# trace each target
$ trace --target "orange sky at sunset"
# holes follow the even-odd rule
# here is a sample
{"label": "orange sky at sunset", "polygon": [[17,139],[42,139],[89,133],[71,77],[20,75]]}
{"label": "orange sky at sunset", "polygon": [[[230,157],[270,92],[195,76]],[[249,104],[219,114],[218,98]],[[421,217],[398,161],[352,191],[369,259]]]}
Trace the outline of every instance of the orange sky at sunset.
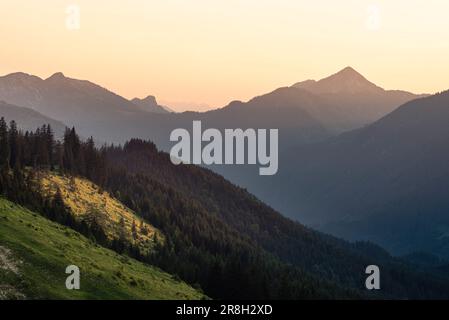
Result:
{"label": "orange sky at sunset", "polygon": [[[176,110],[218,108],[235,99],[244,100],[280,87],[311,78],[321,78],[350,65],[377,84],[388,89],[402,89],[420,93],[429,93],[449,89],[449,2],[444,0],[419,1],[415,0],[374,1],[356,0],[329,1],[275,0],[145,0],[89,0],[60,1],[56,0],[1,0],[0,5],[0,35],[2,42],[0,53],[0,75],[21,71],[45,78],[58,71],[70,77],[90,80],[129,98],[155,95],[159,101],[170,104]],[[74,3],[80,10],[79,28],[70,24],[73,12],[66,9]]]}

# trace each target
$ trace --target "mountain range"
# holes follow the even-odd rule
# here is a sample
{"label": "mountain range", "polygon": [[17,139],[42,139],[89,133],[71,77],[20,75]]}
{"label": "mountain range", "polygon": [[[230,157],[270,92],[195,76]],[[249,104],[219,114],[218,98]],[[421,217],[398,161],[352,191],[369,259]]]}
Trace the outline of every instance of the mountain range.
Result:
{"label": "mountain range", "polygon": [[[95,136],[99,141],[108,142],[122,141],[124,137],[130,138],[134,136],[132,123],[136,119],[142,118],[155,113],[169,113],[164,107],[159,106],[151,96],[144,99],[136,99],[130,101],[100,86],[88,81],[68,78],[61,73],[57,73],[46,79],[23,73],[15,73],[0,78],[0,99],[12,105],[29,108],[63,123],[69,127],[76,126],[83,136]],[[119,127],[122,131],[116,132]]]}
{"label": "mountain range", "polygon": [[[420,97],[426,97],[426,94],[417,95],[406,91],[396,90],[386,90],[372,83],[359,73],[349,66],[337,73],[319,81],[309,80],[294,84],[293,87],[304,89],[320,97],[333,107],[334,113],[328,113],[329,121],[334,121],[337,131],[346,131],[367,125],[379,119],[404,103]],[[334,118],[335,113],[339,115],[339,118]]]}
{"label": "mountain range", "polygon": [[[99,141],[121,143],[135,137],[150,138],[165,150],[170,146],[169,133],[175,128],[190,128],[193,120],[201,120],[206,127],[217,128],[279,128],[282,141],[287,146],[321,140],[346,130],[360,127],[386,114],[396,107],[419,96],[400,91],[386,91],[371,83],[351,68],[346,68],[329,78],[316,82],[309,81],[292,86],[278,89],[245,102],[235,101],[220,109],[200,113],[196,112],[173,113],[166,107],[160,106],[152,95],[142,99],[136,98],[130,101],[125,98],[89,81],[68,78],[61,73],[56,73],[45,80],[25,73],[15,73],[0,78],[0,99],[10,104],[32,109],[69,126],[76,126],[81,135],[86,137],[95,136]],[[359,89],[352,92],[346,89],[352,85]]]}
{"label": "mountain range", "polygon": [[444,143],[446,143],[445,119],[446,93],[434,96],[418,95],[403,91],[385,90],[369,81],[352,68],[348,67],[335,74],[319,81],[309,80],[256,97],[247,102],[235,101],[222,108],[205,112],[174,113],[159,105],[153,96],[130,101],[94,83],[68,78],[59,72],[45,80],[31,75],[16,73],[0,78],[0,100],[6,101],[10,109],[24,110],[12,105],[25,107],[45,115],[41,121],[49,122],[51,117],[57,121],[56,127],[64,125],[75,126],[82,136],[93,136],[100,142],[123,143],[132,138],[152,139],[160,149],[167,151],[171,145],[169,134],[175,128],[190,129],[193,120],[201,120],[204,128],[278,128],[280,137],[279,174],[273,177],[260,177],[253,166],[211,166],[210,168],[254,194],[285,215],[323,230],[348,239],[367,239],[383,245],[394,253],[403,254],[418,250],[424,250],[445,257],[449,256],[446,246],[445,194]]}
{"label": "mountain range", "polygon": [[50,124],[56,136],[61,138],[63,134],[66,127],[62,122],[58,121],[43,115],[35,110],[28,108],[15,106],[7,103],[3,101],[0,101],[0,117],[4,117],[7,122],[9,122],[13,120],[16,121],[18,127],[26,131],[33,131],[40,127],[44,124]]}

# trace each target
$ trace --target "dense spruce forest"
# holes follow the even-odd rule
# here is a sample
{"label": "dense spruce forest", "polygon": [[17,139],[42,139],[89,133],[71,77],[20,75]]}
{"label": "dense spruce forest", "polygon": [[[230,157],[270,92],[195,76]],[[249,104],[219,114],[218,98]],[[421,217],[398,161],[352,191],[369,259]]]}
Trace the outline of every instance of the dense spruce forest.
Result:
{"label": "dense spruce forest", "polygon": [[[20,132],[13,120],[8,126],[2,117],[0,121],[0,193],[10,200],[35,210],[50,219],[79,231],[104,246],[158,267],[201,289],[210,297],[221,299],[279,299],[346,298],[449,298],[449,280],[443,275],[432,275],[418,270],[370,243],[349,243],[314,231],[284,217],[244,190],[233,185],[220,176],[200,167],[181,165],[172,165],[167,154],[158,151],[153,143],[134,139],[122,146],[95,147],[93,138],[81,142],[74,128],[66,130],[63,140],[57,142],[49,125],[45,125],[33,132]],[[36,181],[44,170],[56,171],[64,175],[85,177],[108,191],[143,218],[163,232],[166,241],[158,244],[152,253],[144,255],[124,240],[108,241],[98,224],[94,222],[78,221],[64,203],[59,193],[50,199],[42,194]],[[374,293],[365,290],[365,267],[371,264],[379,265],[382,271],[382,290]]]}

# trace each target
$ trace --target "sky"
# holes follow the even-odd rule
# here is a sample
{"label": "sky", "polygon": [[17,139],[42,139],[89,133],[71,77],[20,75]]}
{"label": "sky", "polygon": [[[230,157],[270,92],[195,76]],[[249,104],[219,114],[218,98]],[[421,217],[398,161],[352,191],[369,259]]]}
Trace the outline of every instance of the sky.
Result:
{"label": "sky", "polygon": [[167,104],[177,111],[202,110],[221,107],[233,100],[245,101],[255,96],[308,79],[319,79],[334,73],[347,66],[352,66],[371,81],[387,89],[401,89],[419,93],[432,93],[449,89],[449,0],[388,0],[382,1],[348,0],[132,0],[0,0],[0,75],[21,71],[45,78],[56,72],[62,72],[68,77],[91,80],[127,98],[155,95],[160,102]]}

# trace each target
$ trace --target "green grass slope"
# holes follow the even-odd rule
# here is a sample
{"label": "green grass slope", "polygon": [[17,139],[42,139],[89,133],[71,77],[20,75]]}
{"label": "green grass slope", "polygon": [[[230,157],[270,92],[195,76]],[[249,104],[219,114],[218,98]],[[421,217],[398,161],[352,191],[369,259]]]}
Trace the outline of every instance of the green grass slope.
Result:
{"label": "green grass slope", "polygon": [[[202,299],[204,295],[182,282],[178,281],[172,276],[157,269],[98,246],[75,231],[52,222],[26,209],[0,198],[0,299],[139,299]],[[65,270],[68,265],[76,265],[80,268],[81,276],[81,290],[67,290],[65,286],[66,277]]]}

